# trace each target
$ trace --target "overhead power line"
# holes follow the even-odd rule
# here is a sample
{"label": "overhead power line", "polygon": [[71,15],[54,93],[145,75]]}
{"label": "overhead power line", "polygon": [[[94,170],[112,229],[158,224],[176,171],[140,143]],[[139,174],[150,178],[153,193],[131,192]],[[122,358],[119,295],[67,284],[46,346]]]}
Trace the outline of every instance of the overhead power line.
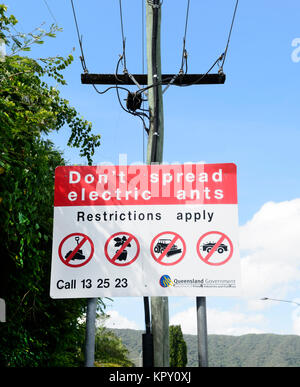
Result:
{"label": "overhead power line", "polygon": [[126,57],[125,48],[126,40],[124,34],[123,19],[122,4],[122,0],[119,0],[120,17],[121,29],[122,40],[123,50],[123,58],[124,70],[126,70]]}
{"label": "overhead power line", "polygon": [[186,15],[185,26],[183,42],[182,58],[180,72],[184,73],[183,72],[183,68],[184,64],[184,61],[186,65],[186,69],[185,73],[187,73],[187,56],[188,56],[186,48],[186,37],[187,33],[188,21],[190,5],[190,0],[187,0],[187,6]]}
{"label": "overhead power line", "polygon": [[[145,118],[143,117],[150,118],[143,112],[137,112],[138,108],[131,110],[124,107],[120,97],[119,90],[127,91],[128,98],[131,97],[135,98],[140,99],[139,94],[133,93],[128,89],[124,87],[121,87],[117,85],[111,86],[102,91],[98,90],[94,83],[92,83],[94,90],[99,94],[104,94],[108,91],[112,89],[116,89],[117,93],[118,100],[122,109],[128,113],[139,117],[142,121],[144,129],[148,134],[148,129],[145,123]],[[137,85],[141,90],[141,88],[135,80],[133,76],[129,73],[126,68],[125,51],[125,38],[123,24],[122,9],[122,5],[121,0],[119,0],[120,13],[121,25],[122,41],[123,45],[123,54],[119,58],[114,76],[117,81],[118,79],[118,72],[119,66],[121,61],[123,61],[124,69],[124,73],[131,77],[131,78]],[[77,20],[76,13],[73,0],[71,0],[71,4],[73,13],[74,20],[76,28],[78,40],[81,52],[80,60],[85,74],[88,74],[88,70],[86,64],[83,48],[82,41],[82,35],[80,34],[79,25]]]}
{"label": "overhead power line", "polygon": [[71,4],[73,12],[73,15],[75,23],[78,39],[81,52],[81,54],[80,58],[81,62],[84,72],[84,73],[88,73],[88,72],[84,55],[82,41],[82,36],[80,35],[79,28],[76,15],[75,9],[74,5],[73,0],[71,0]]}
{"label": "overhead power line", "polygon": [[300,303],[294,302],[296,301],[289,300],[275,299],[267,297],[262,297],[264,298],[259,299],[264,301],[267,300],[272,301],[283,302],[295,304],[295,305],[300,306]]}
{"label": "overhead power line", "polygon": [[233,15],[230,29],[227,41],[226,47],[224,52],[223,61],[221,65],[220,71],[221,70],[223,70],[223,68],[227,55],[229,45],[233,28],[236,16],[237,10],[239,4],[239,0],[236,0],[236,2]]}
{"label": "overhead power line", "polygon": [[[73,0],[71,0],[72,9],[78,37],[81,53],[80,57],[83,69],[85,74],[82,74],[82,83],[87,84],[91,84],[97,93],[103,94],[112,89],[116,89],[118,100],[122,109],[127,112],[140,118],[147,133],[149,132],[145,124],[145,118],[149,118],[141,106],[144,101],[141,94],[148,95],[147,91],[152,88],[156,89],[159,86],[166,84],[163,93],[172,85],[184,87],[200,84],[221,84],[225,82],[225,76],[223,69],[227,55],[237,11],[239,0],[236,0],[233,14],[226,44],[225,51],[218,57],[204,74],[187,74],[187,60],[188,54],[186,48],[187,34],[191,0],[187,0],[181,61],[181,66],[178,74],[163,74],[160,82],[155,82],[147,86],[147,75],[144,74],[144,67],[143,68],[143,75],[137,74],[132,74],[128,71],[126,61],[126,38],[125,34],[122,1],[123,0],[119,0],[119,11],[122,45],[122,52],[117,63],[115,74],[89,74],[85,60],[82,42],[77,19]],[[153,12],[162,6],[163,2],[158,0],[147,0],[149,5],[153,7]],[[119,90],[127,91],[126,107],[125,108],[120,97]],[[110,84],[111,86],[102,91],[97,89],[96,84]],[[138,90],[133,92],[124,87],[126,85],[136,85]],[[144,36],[142,32],[142,60],[144,65]],[[219,70],[217,74],[209,74],[218,64]],[[121,61],[123,65],[123,74],[118,73]],[[142,29],[144,25],[144,15],[142,11]]]}
{"label": "overhead power line", "polygon": [[43,0],[45,5],[46,5],[47,8],[49,13],[53,19],[56,24],[58,24],[58,23],[51,9],[46,0]]}

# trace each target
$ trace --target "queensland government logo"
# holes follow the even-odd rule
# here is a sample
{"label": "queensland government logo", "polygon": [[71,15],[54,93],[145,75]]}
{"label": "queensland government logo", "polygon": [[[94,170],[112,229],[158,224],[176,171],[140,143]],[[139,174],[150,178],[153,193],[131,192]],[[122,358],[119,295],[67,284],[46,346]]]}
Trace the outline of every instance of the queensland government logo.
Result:
{"label": "queensland government logo", "polygon": [[159,281],[160,285],[164,288],[168,287],[173,286],[173,283],[169,275],[163,275],[160,279]]}

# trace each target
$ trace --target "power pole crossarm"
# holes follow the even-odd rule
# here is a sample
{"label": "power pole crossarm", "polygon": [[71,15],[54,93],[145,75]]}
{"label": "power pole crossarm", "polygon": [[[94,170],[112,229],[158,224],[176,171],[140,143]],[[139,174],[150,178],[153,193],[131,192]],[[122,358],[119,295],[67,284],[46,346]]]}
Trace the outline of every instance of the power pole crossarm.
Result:
{"label": "power pole crossarm", "polygon": [[[217,74],[183,74],[177,76],[172,84],[174,85],[181,86],[188,85],[223,84],[225,83],[226,77],[224,73]],[[119,85],[133,85],[135,84],[131,77],[127,74],[118,74],[118,77],[116,78],[115,74],[98,74],[82,73],[81,76],[81,83],[84,84]],[[147,74],[132,74],[135,80],[141,85],[147,85]],[[161,85],[167,85],[176,75],[174,74],[161,74]]]}

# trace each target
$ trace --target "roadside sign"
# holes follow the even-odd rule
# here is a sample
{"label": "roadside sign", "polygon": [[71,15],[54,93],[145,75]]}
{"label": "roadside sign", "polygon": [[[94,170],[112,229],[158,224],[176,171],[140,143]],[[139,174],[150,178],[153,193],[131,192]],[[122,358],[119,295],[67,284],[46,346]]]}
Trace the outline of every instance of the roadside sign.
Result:
{"label": "roadside sign", "polygon": [[238,220],[236,166],[232,164],[220,164],[133,165],[78,166],[60,166],[55,172],[54,221],[50,295],[54,298],[73,298],[131,296],[224,296],[238,295],[240,291],[240,263],[238,247]]}

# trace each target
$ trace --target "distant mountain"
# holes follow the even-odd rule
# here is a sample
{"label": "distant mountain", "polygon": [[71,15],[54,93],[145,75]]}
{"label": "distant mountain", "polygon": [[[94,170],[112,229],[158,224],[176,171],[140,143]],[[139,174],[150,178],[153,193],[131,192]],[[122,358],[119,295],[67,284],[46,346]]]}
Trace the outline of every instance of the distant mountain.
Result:
{"label": "distant mountain", "polygon": [[[250,334],[239,336],[215,335],[208,335],[209,367],[300,367],[300,336],[292,335],[258,334]],[[137,366],[141,365],[142,339],[142,331],[127,329],[113,329],[116,335],[122,338],[123,343],[128,349],[130,354],[130,358]],[[197,367],[198,361],[197,336],[193,335],[184,335],[188,350],[188,367]]]}

